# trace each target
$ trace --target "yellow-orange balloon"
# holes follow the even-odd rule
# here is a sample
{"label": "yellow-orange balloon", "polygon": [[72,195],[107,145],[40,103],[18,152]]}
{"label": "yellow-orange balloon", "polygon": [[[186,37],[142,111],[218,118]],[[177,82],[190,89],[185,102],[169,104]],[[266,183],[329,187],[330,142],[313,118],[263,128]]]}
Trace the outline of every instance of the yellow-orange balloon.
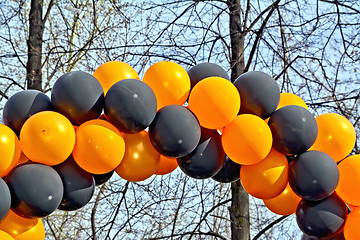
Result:
{"label": "yellow-orange balloon", "polygon": [[347,217],[344,227],[343,231],[345,239],[348,240],[359,240],[360,238],[359,224],[360,222],[360,208],[356,208],[355,210],[350,212]]}
{"label": "yellow-orange balloon", "polygon": [[162,61],[154,64],[146,71],[143,78],[143,82],[149,85],[154,92],[157,100],[157,110],[165,106],[174,104],[179,105],[183,105],[187,99],[190,91],[190,79],[185,69],[177,63],[169,61]]}
{"label": "yellow-orange balloon", "polygon": [[0,239],[3,240],[14,240],[14,238],[6,232],[1,230],[0,231]]}
{"label": "yellow-orange balloon", "polygon": [[14,237],[14,240],[44,240],[45,238],[45,229],[41,219],[38,219],[37,223],[35,226],[28,230]]}
{"label": "yellow-orange balloon", "polygon": [[38,223],[38,219],[36,218],[30,219],[24,218],[16,214],[11,210],[10,210],[7,216],[0,224],[0,230],[4,231],[11,235],[12,237],[16,237],[16,236],[25,232],[32,228]]}
{"label": "yellow-orange balloon", "polygon": [[271,149],[270,153],[263,160],[258,163],[251,165],[245,165],[241,167],[240,172],[240,179],[243,186],[246,191],[251,195],[257,198],[264,199],[268,199],[273,198],[277,196],[283,192],[288,182],[288,170],[289,166],[286,157],[282,154],[273,149]]}
{"label": "yellow-orange balloon", "polygon": [[300,106],[308,110],[308,108],[306,104],[303,99],[296,95],[291,93],[281,93],[280,96],[279,105],[278,103],[277,109],[278,109],[285,106],[291,105],[295,105]]}
{"label": "yellow-orange balloon", "polygon": [[125,151],[125,143],[123,137],[106,127],[95,124],[84,123],[79,126],[76,132],[76,143],[73,152],[73,158],[81,168],[88,172],[95,174],[105,174],[115,169],[119,165],[123,158]]}
{"label": "yellow-orange balloon", "polygon": [[124,134],[124,137],[126,145],[125,155],[123,160],[120,164],[115,170],[119,176],[128,181],[136,182],[145,180],[153,175],[156,171],[158,167],[160,159],[160,154],[155,150],[150,141],[148,133],[149,132],[144,131],[134,134]]}
{"label": "yellow-orange balloon", "polygon": [[160,155],[159,165],[157,171],[153,174],[158,175],[165,175],[170,173],[174,171],[178,166],[177,160],[176,158],[172,158],[166,157],[162,155]]}
{"label": "yellow-orange balloon", "polygon": [[229,81],[220,77],[210,77],[202,80],[195,85],[190,94],[189,99],[189,108],[197,117],[201,126],[211,129],[218,129],[224,127],[232,121],[238,114],[240,107],[240,96],[235,86]]}
{"label": "yellow-orange balloon", "polygon": [[15,133],[8,126],[1,124],[0,125],[0,154],[1,158],[0,165],[0,177],[3,177],[7,175],[17,164],[20,158],[21,152],[20,142],[19,141]]}
{"label": "yellow-orange balloon", "polygon": [[102,126],[114,132],[119,135],[121,135],[121,132],[113,125],[106,120],[102,119],[92,119],[94,120],[90,120],[83,123],[83,125],[97,125]]}
{"label": "yellow-orange balloon", "polygon": [[328,113],[318,116],[316,119],[318,127],[318,134],[315,142],[309,150],[318,150],[326,153],[333,158],[336,163],[343,159],[350,154],[355,144],[356,140],[356,133],[354,128],[350,121],[343,116],[335,113]]}
{"label": "yellow-orange balloon", "polygon": [[337,194],[347,203],[352,204],[350,205],[360,206],[360,155],[353,155],[346,158],[338,164],[339,174],[339,181],[338,185],[336,189]]}
{"label": "yellow-orange balloon", "polygon": [[239,164],[245,165],[249,165],[254,164],[259,162],[267,156],[270,151],[272,144],[272,135],[271,131],[269,127],[264,120],[257,116],[249,114],[241,114],[236,117],[233,121],[224,128],[222,136],[222,144],[225,152],[230,159],[235,162]]}
{"label": "yellow-orange balloon", "polygon": [[126,79],[139,79],[139,77],[136,71],[128,64],[124,62],[118,61],[109,61],[99,66],[95,71],[93,75],[99,81],[103,88],[104,92],[104,94],[106,94],[110,87],[117,82]]}
{"label": "yellow-orange balloon", "polygon": [[271,211],[276,214],[283,215],[289,215],[295,213],[297,206],[301,199],[299,196],[294,193],[289,184],[287,184],[287,185],[283,192],[279,195],[273,198],[269,199],[264,199],[263,201],[267,208]]}
{"label": "yellow-orange balloon", "polygon": [[70,121],[64,116],[59,113],[51,111],[44,111],[35,114],[28,119],[21,128],[20,139],[22,149],[27,158],[31,159],[32,161],[42,163],[48,165],[57,165],[64,161],[70,156],[75,144],[75,131]]}

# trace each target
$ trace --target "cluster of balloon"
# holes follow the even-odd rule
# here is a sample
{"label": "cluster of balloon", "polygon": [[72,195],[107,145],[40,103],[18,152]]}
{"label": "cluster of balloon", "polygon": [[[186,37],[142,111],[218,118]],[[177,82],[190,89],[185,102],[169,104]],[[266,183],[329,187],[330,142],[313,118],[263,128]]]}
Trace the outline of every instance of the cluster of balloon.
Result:
{"label": "cluster of balloon", "polygon": [[4,239],[45,239],[45,233],[41,219],[56,210],[69,211],[77,210],[87,204],[92,197],[96,186],[105,183],[115,172],[123,179],[134,182],[143,181],[154,175],[164,175],[173,172],[177,167],[187,175],[196,179],[210,178],[222,183],[230,183],[240,179],[244,188],[250,195],[263,200],[265,205],[274,213],[288,215],[295,213],[299,227],[304,233],[303,239],[359,239],[357,227],[360,217],[360,190],[360,155],[349,156],[355,144],[356,134],[353,126],[345,117],[334,113],[323,114],[315,118],[309,111],[305,103],[299,96],[289,93],[281,93],[275,80],[266,73],[256,71],[244,73],[232,83],[226,71],[215,63],[199,63],[187,71],[177,63],[166,61],[156,63],[149,67],[141,80],[133,68],[124,62],[110,61],[98,67],[93,75],[80,71],[68,72],[56,80],[51,92],[51,98],[37,90],[25,90],[12,95],[4,106],[3,115],[4,124],[0,125],[0,151],[2,158],[0,164],[0,206],[0,236]]}

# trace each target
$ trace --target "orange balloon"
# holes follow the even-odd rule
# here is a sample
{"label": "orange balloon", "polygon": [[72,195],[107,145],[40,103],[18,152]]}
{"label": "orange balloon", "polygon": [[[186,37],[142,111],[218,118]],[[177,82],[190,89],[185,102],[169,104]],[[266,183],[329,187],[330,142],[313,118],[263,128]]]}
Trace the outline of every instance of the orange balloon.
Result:
{"label": "orange balloon", "polygon": [[79,126],[76,132],[76,141],[73,153],[73,158],[80,167],[86,171],[95,174],[105,174],[115,169],[119,165],[123,158],[125,151],[125,143],[122,136],[103,126],[95,124],[90,124],[85,122]]}
{"label": "orange balloon", "polygon": [[343,116],[335,113],[328,113],[318,116],[316,119],[318,127],[318,133],[316,141],[313,145],[309,150],[318,150],[326,153],[332,157],[336,163],[338,162],[350,154],[355,144],[356,140],[356,133],[354,128],[350,121]]}
{"label": "orange balloon", "polygon": [[26,163],[27,162],[31,160],[27,158],[23,152],[21,152],[21,154],[20,158],[18,162],[18,164]]}
{"label": "orange balloon", "polygon": [[41,219],[38,219],[36,225],[30,229],[14,237],[14,240],[44,240],[45,238],[45,229]]}
{"label": "orange balloon", "polygon": [[32,228],[38,223],[38,219],[36,218],[30,219],[24,218],[16,214],[11,210],[10,210],[7,216],[0,224],[0,230],[4,231],[11,235],[12,237],[16,237],[16,236],[25,232]]}
{"label": "orange balloon", "polygon": [[360,206],[360,155],[353,155],[346,158],[338,164],[339,174],[339,181],[338,185],[336,189],[337,194],[347,203],[352,204],[350,205]]}
{"label": "orange balloon", "polygon": [[70,121],[64,116],[59,113],[51,111],[44,111],[35,114],[28,119],[21,128],[20,139],[22,149],[27,158],[31,159],[32,161],[42,163],[48,165],[57,165],[64,161],[70,156],[75,144],[75,131]]}
{"label": "orange balloon", "polygon": [[190,79],[185,69],[177,63],[169,61],[162,61],[154,64],[146,71],[143,78],[143,82],[149,85],[154,92],[157,100],[157,110],[167,105],[177,104],[178,105],[183,105],[187,99],[190,91]]}
{"label": "orange balloon", "polygon": [[139,77],[136,71],[128,64],[124,62],[118,61],[109,61],[99,66],[95,71],[93,75],[99,81],[103,88],[104,92],[105,95],[112,85],[119,81],[126,79],[139,79]]}
{"label": "orange balloon", "polygon": [[224,128],[222,136],[222,144],[225,152],[230,159],[239,164],[245,165],[249,165],[254,164],[259,162],[267,156],[270,151],[272,144],[272,135],[271,131],[269,127],[264,120],[257,116],[249,114],[241,114],[236,117],[233,121]]}
{"label": "orange balloon", "polygon": [[277,109],[281,108],[282,107],[290,105],[295,105],[300,106],[308,110],[308,108],[306,104],[303,99],[302,99],[298,96],[294,94],[290,93],[281,93],[280,96],[279,105],[278,103]]}
{"label": "orange balloon", "polygon": [[113,125],[106,120],[102,119],[92,119],[94,120],[90,120],[83,123],[83,125],[96,125],[104,127],[112,131],[121,136],[121,132]]}
{"label": "orange balloon", "polygon": [[174,171],[178,166],[177,160],[176,158],[172,158],[166,157],[162,155],[160,155],[159,165],[157,171],[153,174],[158,175],[165,175],[170,173]]}
{"label": "orange balloon", "polygon": [[19,141],[15,133],[8,126],[1,124],[0,125],[0,154],[1,158],[0,165],[0,177],[3,177],[7,175],[17,164],[20,158],[21,152],[20,142]]}
{"label": "orange balloon", "polygon": [[202,80],[195,85],[190,94],[189,99],[189,108],[197,117],[201,126],[211,129],[218,129],[224,127],[232,121],[238,114],[240,107],[240,96],[238,91],[234,85],[229,81],[220,77],[210,77]]}
{"label": "orange balloon", "polygon": [[144,131],[134,134],[124,134],[124,137],[126,145],[125,155],[123,160],[120,164],[115,170],[119,176],[128,181],[136,182],[145,180],[153,175],[156,171],[159,165],[160,158],[160,154],[155,150],[150,141],[148,132]]}
{"label": "orange balloon", "polygon": [[356,209],[350,212],[347,217],[344,227],[343,231],[345,239],[348,240],[359,240],[360,238],[359,224],[360,222],[360,208],[356,208]]}
{"label": "orange balloon", "polygon": [[258,163],[251,165],[246,165],[241,167],[240,172],[240,179],[243,186],[246,191],[251,195],[257,198],[264,199],[268,199],[273,198],[277,196],[283,192],[286,187],[288,183],[288,172],[289,166],[286,157],[282,154],[273,149],[271,149],[270,153],[263,160]]}
{"label": "orange balloon", "polygon": [[273,198],[269,199],[264,199],[263,201],[267,208],[271,211],[276,214],[283,215],[289,215],[295,213],[297,206],[301,199],[299,196],[294,193],[289,184],[287,184],[287,185],[283,192],[279,195]]}
{"label": "orange balloon", "polygon": [[3,240],[14,240],[14,238],[10,235],[4,231],[0,230],[0,239]]}

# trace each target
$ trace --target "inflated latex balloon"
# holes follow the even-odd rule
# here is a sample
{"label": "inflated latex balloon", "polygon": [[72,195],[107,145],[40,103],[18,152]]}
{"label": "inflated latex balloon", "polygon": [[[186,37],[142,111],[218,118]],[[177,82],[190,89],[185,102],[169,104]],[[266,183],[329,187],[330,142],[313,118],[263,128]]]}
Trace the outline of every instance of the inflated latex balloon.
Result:
{"label": "inflated latex balloon", "polygon": [[234,162],[227,156],[225,154],[224,162],[222,167],[218,173],[211,178],[222,183],[230,183],[240,179],[240,171],[241,165]]}
{"label": "inflated latex balloon", "polygon": [[115,132],[106,127],[96,124],[92,124],[84,123],[77,128],[76,135],[76,143],[72,155],[78,165],[87,172],[94,174],[102,174],[107,173],[115,169],[119,165],[123,158],[125,151],[125,143],[123,137]]}
{"label": "inflated latex balloon", "polygon": [[240,97],[238,92],[235,86],[229,81],[223,78],[217,77],[211,77],[204,79],[195,86],[191,92],[188,102],[189,104],[189,108],[197,117],[201,126],[211,129],[218,129],[223,127],[230,123],[237,115],[239,111],[240,107]]}
{"label": "inflated latex balloon", "polygon": [[160,158],[160,154],[154,149],[150,141],[148,132],[144,131],[134,134],[124,134],[125,144],[125,153],[123,161],[120,164],[115,170],[119,176],[128,181],[136,182],[145,180],[153,175],[156,171],[158,167]]}
{"label": "inflated latex balloon", "polygon": [[22,126],[27,119],[31,116],[39,112],[52,110],[52,105],[49,97],[43,93],[37,90],[24,90],[19,92],[18,92],[11,96],[7,101],[4,107],[3,112],[3,118],[4,124],[8,126],[15,131],[16,134],[19,134]]}
{"label": "inflated latex balloon", "polygon": [[126,79],[114,84],[109,90],[105,98],[104,108],[106,116],[109,122],[116,126],[121,132],[128,133],[136,133],[141,131],[148,127],[155,117],[157,110],[157,104],[155,95],[152,89],[144,82],[132,79]]}
{"label": "inflated latex balloon", "polygon": [[51,94],[51,101],[56,110],[64,115],[75,125],[79,125],[88,120],[98,118],[102,112],[104,101],[104,95],[102,86],[95,77],[85,72],[79,71],[73,71],[65,74],[58,79],[53,86]]}
{"label": "inflated latex balloon", "polygon": [[318,135],[315,142],[311,147],[311,150],[317,150],[325,152],[333,158],[335,162],[338,162],[350,154],[355,144],[356,140],[356,133],[354,128],[352,124],[348,119],[341,115],[334,113],[327,113],[319,116],[316,119],[318,127]]}
{"label": "inflated latex balloon", "polygon": [[16,165],[19,161],[21,153],[21,148],[20,143],[15,133],[8,126],[1,124],[0,125],[0,154],[1,158],[0,165],[0,177],[3,177],[7,175]]}
{"label": "inflated latex balloon", "polygon": [[63,197],[58,209],[66,211],[70,211],[79,209],[87,204],[90,200],[93,195],[95,188],[95,182],[93,176],[89,173],[85,171],[77,165],[72,156],[70,156],[66,161],[60,164],[53,167],[57,172],[60,176],[62,180],[64,188],[64,192]]}
{"label": "inflated latex balloon", "polygon": [[10,190],[12,199],[11,208],[15,213],[23,217],[30,218],[39,218],[47,216],[57,209],[63,196],[64,190],[62,181],[58,173],[52,167],[37,163],[26,163],[16,167],[7,175],[6,180]]}
{"label": "inflated latex balloon", "polygon": [[229,80],[229,76],[225,70],[217,64],[208,62],[204,62],[196,65],[190,68],[187,72],[190,78],[191,84],[191,89],[200,81],[206,78],[211,77],[220,77]]}
{"label": "inflated latex balloon", "polygon": [[179,105],[183,105],[187,99],[190,91],[190,79],[185,69],[177,63],[169,61],[162,61],[154,64],[146,71],[143,78],[143,82],[150,86],[154,92],[157,100],[157,110],[165,106],[175,104]]}
{"label": "inflated latex balloon", "polygon": [[338,184],[339,178],[339,171],[338,167],[331,157],[325,153],[318,151],[308,151],[298,156],[295,160],[291,162],[289,172],[289,183],[294,192],[304,199],[307,200],[316,201],[321,200],[331,195],[335,189]]}
{"label": "inflated latex balloon", "polygon": [[311,237],[305,234],[302,235],[301,240],[345,240],[343,232],[340,233],[334,237],[330,238],[317,238]]}
{"label": "inflated latex balloon", "polygon": [[239,164],[246,165],[254,164],[259,162],[267,156],[270,151],[273,141],[272,135],[269,127],[264,120],[257,116],[249,114],[241,114],[236,117],[232,122],[225,127],[222,136],[222,144],[226,154],[233,161]]}
{"label": "inflated latex balloon", "polygon": [[201,130],[201,138],[199,143],[195,150],[188,155],[184,157],[178,159],[178,163],[181,170],[187,175],[193,178],[200,179],[205,179],[213,176],[220,171],[223,165],[224,161],[225,154],[221,144],[221,137],[217,131],[203,128]]}
{"label": "inflated latex balloon", "polygon": [[0,218],[0,222],[5,219],[5,218],[8,214],[10,210],[11,202],[11,198],[10,191],[7,185],[3,179],[1,177],[0,180]]}
{"label": "inflated latex balloon", "polygon": [[[113,125],[110,123],[105,119],[102,119],[98,118],[100,119],[95,119],[87,121],[82,124],[83,126],[88,125],[96,125],[104,127],[108,129],[121,136],[122,135],[120,131]],[[79,127],[76,127],[76,131],[77,129]]]}
{"label": "inflated latex balloon", "polygon": [[246,191],[251,195],[257,198],[264,199],[270,199],[275,197],[282,193],[285,189],[288,182],[288,170],[289,168],[287,160],[284,155],[280,153],[273,149],[271,149],[270,153],[263,160],[258,163],[250,165],[242,165],[240,172],[240,179],[243,186]]}
{"label": "inflated latex balloon", "polygon": [[14,237],[14,240],[44,240],[45,238],[45,229],[41,219],[38,219],[37,223],[35,226],[28,230]]}
{"label": "inflated latex balloon", "polygon": [[119,81],[126,79],[139,79],[139,77],[136,71],[128,64],[124,62],[118,61],[109,61],[99,66],[95,71],[93,75],[100,83],[101,84],[104,91],[104,94],[107,94],[107,92],[112,85]]}
{"label": "inflated latex balloon", "polygon": [[340,197],[339,197],[334,193],[326,198],[320,201],[313,201],[301,200],[297,208],[296,213],[296,219],[299,227],[301,231],[311,237],[320,238],[331,238],[337,236],[343,229],[347,216],[347,208],[345,204]]}
{"label": "inflated latex balloon", "polygon": [[285,154],[300,154],[304,152],[309,149],[314,142],[317,136],[318,129],[316,121],[313,115],[309,111],[302,107],[295,105],[290,105],[281,108],[276,111],[270,118],[269,123],[268,123],[272,132],[274,143],[273,147],[278,151]]}
{"label": "inflated latex balloon", "polygon": [[340,176],[338,185],[336,189],[337,194],[347,203],[353,205],[360,206],[360,187],[359,189],[360,183],[360,155],[353,155],[346,158],[338,164],[339,174]]}
{"label": "inflated latex balloon", "polygon": [[358,208],[353,211],[349,213],[344,227],[344,235],[346,240],[356,240],[360,239],[359,222],[360,224],[360,208]]}
{"label": "inflated latex balloon", "polygon": [[199,124],[195,116],[187,109],[178,105],[169,105],[159,110],[154,120],[149,128],[149,134],[151,142],[155,148],[159,153],[168,157],[178,158],[190,154],[196,147],[200,140],[201,132]]}
{"label": "inflated latex balloon", "polygon": [[166,157],[162,155],[160,155],[159,165],[158,168],[154,174],[157,175],[165,175],[170,173],[174,171],[178,166],[177,159],[173,158]]}
{"label": "inflated latex balloon", "polygon": [[3,240],[14,240],[14,238],[6,232],[1,230],[0,231],[0,239]]}
{"label": "inflated latex balloon", "polygon": [[7,216],[0,224],[0,230],[4,231],[11,235],[13,237],[15,237],[31,229],[37,224],[39,219],[37,218],[30,219],[28,218],[24,218],[16,214],[11,210],[10,210],[8,215]]}
{"label": "inflated latex balloon", "polygon": [[308,110],[308,108],[306,104],[303,99],[296,95],[291,93],[281,93],[280,96],[280,100],[278,104],[277,109],[278,109],[285,106],[291,105],[295,105],[300,106]]}
{"label": "inflated latex balloon", "polygon": [[287,184],[287,185],[283,192],[279,195],[273,198],[269,199],[264,199],[263,201],[265,205],[268,209],[274,213],[281,215],[289,215],[295,213],[297,207],[301,199],[299,196],[294,193],[289,184]]}
{"label": "inflated latex balloon", "polygon": [[24,124],[20,133],[20,139],[22,150],[26,156],[30,160],[48,165],[54,165],[59,164],[67,159],[73,150],[75,143],[75,131],[72,124],[66,117],[59,113],[50,111],[43,111],[31,116]]}
{"label": "inflated latex balloon", "polygon": [[278,105],[280,97],[280,91],[278,85],[272,77],[265,73],[257,71],[250,71],[252,72],[247,72],[241,75],[235,80],[234,84],[239,92],[241,99],[241,104],[240,113],[248,113],[256,115],[264,119],[268,117],[274,112]]}
{"label": "inflated latex balloon", "polygon": [[112,176],[114,172],[114,170],[111,171],[107,173],[101,174],[92,174],[94,178],[95,182],[96,187],[97,186],[102,184],[108,181]]}

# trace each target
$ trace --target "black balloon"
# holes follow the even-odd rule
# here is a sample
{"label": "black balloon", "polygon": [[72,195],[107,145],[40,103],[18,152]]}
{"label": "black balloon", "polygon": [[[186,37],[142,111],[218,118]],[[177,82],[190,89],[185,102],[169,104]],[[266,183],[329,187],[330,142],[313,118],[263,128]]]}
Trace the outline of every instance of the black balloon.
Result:
{"label": "black balloon", "polygon": [[7,175],[6,180],[10,190],[12,203],[11,204],[11,209],[17,214],[26,218],[41,218],[47,216],[57,209],[63,196],[63,186],[62,181],[58,173],[52,168],[46,165],[35,163],[26,163],[17,166]]}
{"label": "black balloon", "polygon": [[230,183],[236,181],[240,179],[240,173],[241,165],[232,161],[228,156],[225,156],[225,159],[222,167],[220,171],[215,175],[212,178],[217,181],[223,183]]}
{"label": "black balloon", "polygon": [[24,90],[19,92],[18,92],[11,96],[7,101],[4,107],[3,112],[3,118],[4,124],[8,126],[13,129],[15,133],[19,134],[22,126],[27,119],[31,116],[39,112],[53,110],[51,102],[49,97],[43,93],[37,90]]}
{"label": "black balloon", "polygon": [[6,217],[10,209],[11,203],[11,197],[9,189],[7,185],[3,179],[1,177],[0,179],[0,222]]}
{"label": "black balloon", "polygon": [[155,117],[157,110],[157,101],[153,90],[144,82],[134,79],[126,79],[118,82],[113,85],[106,94],[104,106],[105,114],[108,121],[118,128],[121,131],[127,133],[136,133],[141,131],[148,127]]}
{"label": "black balloon", "polygon": [[229,80],[229,76],[225,70],[223,68],[216,64],[207,62],[205,62],[196,65],[190,68],[187,72],[190,78],[191,84],[191,89],[200,81],[208,77],[221,77],[226,79]]}
{"label": "black balloon", "polygon": [[241,101],[240,113],[248,113],[253,114],[265,119],[271,115],[276,109],[280,99],[280,91],[278,85],[272,77],[265,73],[257,71],[250,71],[252,72],[247,72],[241,75],[235,80],[234,84],[239,92]]}
{"label": "black balloon", "polygon": [[177,161],[180,168],[184,173],[193,178],[199,179],[203,179],[208,178],[213,176],[220,171],[224,162],[225,153],[222,147],[220,134],[217,131],[203,128],[201,128],[201,136],[200,141],[198,145],[193,152],[186,156],[181,158],[178,158]]}
{"label": "black balloon", "polygon": [[114,172],[114,170],[107,173],[103,174],[92,174],[93,176],[95,181],[95,185],[97,186],[102,184],[108,181],[112,176]]}
{"label": "black balloon", "polygon": [[61,178],[63,183],[64,189],[64,194],[61,202],[58,208],[62,210],[69,211],[76,210],[86,205],[90,200],[93,195],[95,188],[95,182],[92,174],[85,171],[77,165],[72,156],[70,156],[66,161],[60,164],[52,167],[57,171]]}
{"label": "black balloon", "polygon": [[157,151],[165,156],[176,158],[183,157],[191,153],[195,149],[199,142],[201,134],[200,126],[196,118],[193,113],[184,107],[177,105],[169,105],[160,109],[151,125],[149,127],[149,134],[151,143]]}
{"label": "black balloon", "polygon": [[320,238],[333,238],[339,234],[340,234],[344,226],[347,216],[347,209],[346,205],[340,197],[334,193],[327,198],[320,201],[313,201],[301,200],[297,208],[296,213],[296,219],[299,227],[302,232],[311,237]]}
{"label": "black balloon", "polygon": [[333,237],[329,238],[323,238],[311,237],[305,234],[302,235],[301,240],[345,240],[345,238],[343,232],[342,232],[337,235]]}
{"label": "black balloon", "polygon": [[79,125],[86,121],[98,118],[102,111],[104,103],[104,95],[102,86],[94,76],[85,72],[79,71],[74,71],[65,74],[58,79],[57,80],[54,85],[51,94],[51,101],[56,110],[67,117],[74,125]]}
{"label": "black balloon", "polygon": [[300,154],[308,150],[312,146],[315,141],[317,136],[318,128],[316,120],[312,114],[306,109],[302,107],[294,105],[289,105],[279,109],[271,116],[268,124],[271,130],[273,137],[273,148],[278,151],[285,154]]}
{"label": "black balloon", "polygon": [[302,154],[301,154],[291,162],[289,169],[289,183],[293,191],[298,195],[304,199],[307,200],[317,201],[325,198],[331,195],[335,189],[338,183],[339,179],[339,171],[337,165],[333,159],[328,155],[320,151],[308,151]]}

